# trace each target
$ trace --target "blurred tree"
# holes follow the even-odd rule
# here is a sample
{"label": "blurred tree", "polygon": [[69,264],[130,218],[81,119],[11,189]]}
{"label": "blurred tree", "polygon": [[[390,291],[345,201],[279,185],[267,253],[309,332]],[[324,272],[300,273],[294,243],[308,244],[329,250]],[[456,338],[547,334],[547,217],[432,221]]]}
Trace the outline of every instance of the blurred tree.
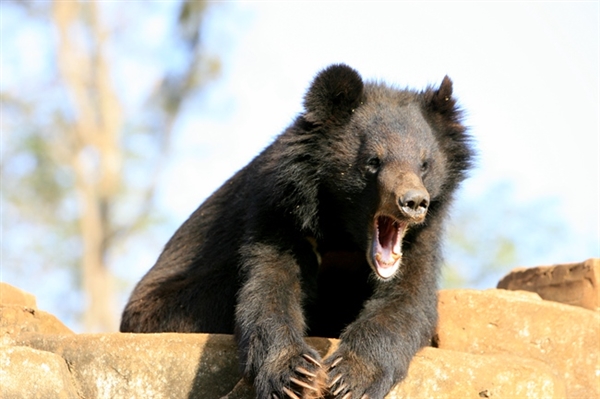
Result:
{"label": "blurred tree", "polygon": [[[3,130],[5,134],[2,160],[4,220],[27,228],[19,230],[30,237],[21,236],[23,248],[48,254],[48,264],[71,265],[77,287],[84,293],[83,326],[86,331],[113,331],[117,329],[118,313],[115,304],[115,280],[110,267],[110,251],[136,231],[149,223],[158,174],[165,161],[174,124],[186,100],[218,73],[220,66],[216,59],[206,54],[201,41],[202,24],[206,2],[189,0],[176,3],[174,8],[135,13],[135,2],[118,5],[88,1],[56,1],[52,3],[20,2],[12,3],[34,24],[20,23],[49,35],[49,49],[30,48],[26,51],[47,53],[48,64],[24,78],[35,80],[35,84],[25,81],[2,84]],[[153,51],[146,42],[137,40],[128,48],[126,26],[135,20],[127,20],[127,7],[136,19],[156,16],[157,12],[170,12],[174,19],[170,35],[165,38],[169,52],[161,57],[172,57],[179,62],[153,65],[153,79],[146,82],[123,80],[118,68],[137,55],[131,51]],[[144,91],[139,109],[124,104],[132,101],[129,91]],[[135,177],[125,171],[129,164],[135,172]],[[28,85],[36,91],[20,90]],[[110,26],[109,20],[120,21]]]}

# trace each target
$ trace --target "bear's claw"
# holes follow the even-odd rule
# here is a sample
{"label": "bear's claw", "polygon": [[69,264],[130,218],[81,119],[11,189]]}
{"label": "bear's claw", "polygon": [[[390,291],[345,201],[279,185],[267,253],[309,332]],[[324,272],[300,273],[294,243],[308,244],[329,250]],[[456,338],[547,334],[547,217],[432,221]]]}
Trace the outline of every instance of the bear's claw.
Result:
{"label": "bear's claw", "polygon": [[342,374],[338,374],[330,383],[328,386],[329,389],[331,389],[335,384],[339,382],[339,381],[342,377]]}
{"label": "bear's claw", "polygon": [[320,363],[309,355],[307,354],[303,354],[302,357],[319,368],[323,367],[322,366]]}
{"label": "bear's claw", "polygon": [[291,365],[293,372],[282,379],[283,386],[275,387],[268,396],[271,399],[319,399],[325,393],[327,376],[323,367],[319,361],[314,357],[305,353],[300,355],[295,359],[302,364]]}
{"label": "bear's claw", "polygon": [[318,389],[300,380],[293,377],[291,377],[290,380],[295,384],[301,387],[317,392],[319,391]]}
{"label": "bear's claw", "polygon": [[[336,396],[341,393],[348,388],[348,384],[344,383],[340,385],[336,390],[331,393],[335,396]],[[350,393],[352,392],[347,392]]]}
{"label": "bear's claw", "polygon": [[302,399],[294,393],[294,392],[289,389],[285,387],[283,387],[283,391],[292,399]]}
{"label": "bear's claw", "polygon": [[[348,399],[352,398],[353,392],[350,388],[349,384],[344,381],[343,377],[343,373],[339,373],[333,377],[331,381],[328,383],[327,388],[331,397],[339,397],[339,395],[344,395],[339,399]],[[338,357],[328,366],[328,370],[331,371],[343,361],[343,357]],[[369,396],[367,394],[363,394],[360,399],[369,399]]]}
{"label": "bear's claw", "polygon": [[316,377],[317,377],[317,375],[300,366],[299,366],[295,368],[295,371],[307,377],[307,379],[311,380]]}
{"label": "bear's claw", "polygon": [[333,361],[333,363],[329,366],[329,370],[331,370],[337,366],[343,359],[343,357],[338,357],[337,359]]}

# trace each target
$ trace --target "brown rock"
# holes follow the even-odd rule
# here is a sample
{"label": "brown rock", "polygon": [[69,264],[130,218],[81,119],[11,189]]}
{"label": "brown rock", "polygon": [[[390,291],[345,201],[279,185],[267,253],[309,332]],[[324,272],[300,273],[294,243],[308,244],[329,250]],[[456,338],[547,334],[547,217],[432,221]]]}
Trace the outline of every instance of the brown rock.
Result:
{"label": "brown rock", "polygon": [[586,397],[600,397],[600,313],[549,301],[543,301],[537,294],[521,291],[489,290],[485,291],[463,290],[444,290],[439,293],[439,320],[437,338],[437,344],[440,348],[479,354],[513,354],[523,358],[529,358],[543,361],[566,379],[567,397],[575,398]]}
{"label": "brown rock", "polygon": [[81,398],[108,398],[218,398],[228,393],[239,380],[238,364],[235,344],[232,336],[195,334],[112,334],[51,335],[31,334],[27,336],[22,336],[18,344],[54,353],[61,356],[69,364],[72,375],[79,385]]}
{"label": "brown rock", "polygon": [[13,347],[5,346],[0,348],[0,397],[4,399],[54,398],[67,399],[80,399],[66,363],[61,357],[49,352],[41,351],[26,347]]}
{"label": "brown rock", "polygon": [[34,296],[8,284],[4,283],[0,283],[0,342],[9,343],[17,336],[23,333],[31,333],[29,332],[56,334],[72,334],[74,333],[54,316],[43,311],[37,310],[36,301]]}
{"label": "brown rock", "polygon": [[21,334],[32,332],[54,334],[72,334],[74,333],[54,316],[50,314],[33,308],[16,305],[8,305],[4,306],[0,306],[0,340],[6,341],[14,338]]}
{"label": "brown rock", "polygon": [[[565,383],[543,362],[506,355],[477,355],[432,348],[424,348],[416,355],[411,364],[407,378],[387,395],[385,399],[419,399],[426,398],[445,399],[468,398],[503,398],[536,399],[540,398],[557,399],[565,397]],[[256,396],[251,385],[242,379],[224,399],[252,399]]]}
{"label": "brown rock", "polygon": [[477,355],[433,348],[424,348],[416,355],[411,364],[407,378],[387,395],[387,399],[433,398],[440,399],[471,398],[517,398],[521,399],[565,398],[565,384],[563,379],[555,374],[552,369],[542,362],[510,355]]}
{"label": "brown rock", "polygon": [[600,259],[592,258],[580,263],[576,263],[541,267],[514,269],[499,282],[497,287],[510,290],[524,290],[538,293],[544,299],[582,307],[593,310],[600,310]]}
{"label": "brown rock", "polygon": [[[530,292],[497,290],[481,291],[441,291],[439,299],[440,317],[437,344],[442,349],[426,348],[419,352],[411,364],[407,379],[391,391],[387,398],[473,398],[516,397],[521,398],[600,397],[600,313],[566,305],[541,300],[538,295]],[[140,397],[165,398],[184,397],[240,399],[255,398],[252,386],[240,378],[236,346],[232,336],[197,334],[74,334],[53,316],[35,309],[35,298],[17,289],[10,291],[2,285],[4,303],[0,306],[0,340],[17,346],[0,346],[0,398],[54,397],[63,398],[121,398]],[[325,357],[336,349],[338,340],[308,337],[307,342]]]}
{"label": "brown rock", "polygon": [[[32,335],[23,338],[20,344],[56,353],[63,357],[69,365],[82,397],[107,398],[149,397],[156,398],[207,398],[248,399],[256,397],[250,384],[240,379],[235,344],[232,336],[195,334],[85,334],[73,336]],[[490,397],[549,398],[564,397],[564,382],[551,371],[548,366],[541,362],[504,355],[494,356],[482,356],[430,348],[426,348],[417,355],[411,365],[407,379],[390,393],[386,398],[416,398],[433,397],[442,399]],[[317,338],[309,338],[307,342],[325,356],[337,348],[337,340]]]}
{"label": "brown rock", "polygon": [[34,296],[20,289],[5,283],[0,283],[0,305],[19,305],[25,307],[36,309],[36,300]]}

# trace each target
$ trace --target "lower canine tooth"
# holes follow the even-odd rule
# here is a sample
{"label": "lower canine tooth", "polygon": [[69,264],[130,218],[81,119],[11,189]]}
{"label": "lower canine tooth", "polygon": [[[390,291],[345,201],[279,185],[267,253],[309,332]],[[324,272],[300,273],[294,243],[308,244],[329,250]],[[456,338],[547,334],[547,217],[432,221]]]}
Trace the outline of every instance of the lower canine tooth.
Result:
{"label": "lower canine tooth", "polygon": [[393,253],[391,254],[392,262],[388,262],[384,260],[382,260],[382,256],[379,252],[375,256],[375,260],[376,258],[377,262],[382,263],[387,265],[391,265],[397,261],[402,257],[402,253],[397,254]]}

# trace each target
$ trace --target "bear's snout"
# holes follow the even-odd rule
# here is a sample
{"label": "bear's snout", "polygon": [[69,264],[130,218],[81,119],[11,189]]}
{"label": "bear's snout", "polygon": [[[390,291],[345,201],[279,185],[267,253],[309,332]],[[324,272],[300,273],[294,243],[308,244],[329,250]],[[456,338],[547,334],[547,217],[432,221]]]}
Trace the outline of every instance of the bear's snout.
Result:
{"label": "bear's snout", "polygon": [[401,212],[405,217],[419,221],[425,217],[429,204],[430,199],[428,192],[424,189],[409,189],[398,197],[398,202]]}

